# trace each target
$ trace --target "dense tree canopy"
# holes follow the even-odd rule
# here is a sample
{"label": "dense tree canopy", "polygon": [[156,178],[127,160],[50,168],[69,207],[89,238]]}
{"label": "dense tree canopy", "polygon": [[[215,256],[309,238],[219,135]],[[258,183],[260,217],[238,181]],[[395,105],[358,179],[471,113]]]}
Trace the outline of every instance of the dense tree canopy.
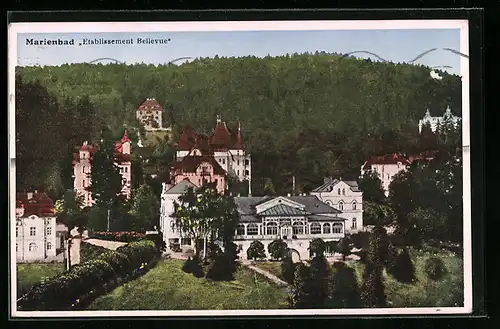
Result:
{"label": "dense tree canopy", "polygon": [[[251,152],[253,176],[252,191],[254,195],[262,195],[267,184],[266,192],[280,194],[292,192],[292,176],[296,177],[296,191],[306,192],[321,183],[324,176],[341,176],[346,179],[356,179],[359,174],[359,167],[368,156],[404,150],[409,152],[427,147],[430,142],[420,143],[417,125],[428,107],[433,115],[441,115],[448,104],[455,114],[461,113],[461,98],[460,77],[442,73],[443,80],[431,79],[428,67],[367,61],[321,53],[259,58],[255,57],[200,59],[179,66],[171,65],[72,64],[55,67],[17,67],[18,76],[16,90],[19,154],[26,159],[20,174],[25,185],[45,185],[44,177],[63,177],[62,182],[70,181],[70,150],[84,140],[97,137],[101,125],[107,125],[116,136],[124,126],[139,129],[134,110],[146,97],[154,97],[165,107],[164,124],[173,124],[173,140],[177,139],[181,127],[188,124],[198,131],[208,133],[214,128],[216,114],[220,114],[231,130],[235,131],[237,122],[241,121],[245,144]],[[33,168],[42,171],[60,171],[64,174],[35,174]],[[159,151],[158,155],[171,157],[169,151]],[[41,145],[40,140],[51,140],[50,145]],[[37,150],[27,150],[33,146],[37,144]],[[135,133],[129,135],[135,140]]]}

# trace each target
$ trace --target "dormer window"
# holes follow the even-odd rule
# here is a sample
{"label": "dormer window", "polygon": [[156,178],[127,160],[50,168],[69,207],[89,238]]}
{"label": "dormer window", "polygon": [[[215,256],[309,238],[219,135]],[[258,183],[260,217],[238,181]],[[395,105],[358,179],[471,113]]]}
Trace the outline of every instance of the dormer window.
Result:
{"label": "dormer window", "polygon": [[356,210],[357,209],[357,205],[356,201],[353,201],[352,206],[352,210]]}

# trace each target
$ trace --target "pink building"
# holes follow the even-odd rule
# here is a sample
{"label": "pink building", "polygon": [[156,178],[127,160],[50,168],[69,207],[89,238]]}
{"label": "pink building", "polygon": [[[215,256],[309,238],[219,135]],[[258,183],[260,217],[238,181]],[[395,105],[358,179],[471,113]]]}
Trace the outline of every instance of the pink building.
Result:
{"label": "pink building", "polygon": [[[98,151],[98,147],[90,145],[85,141],[80,148],[78,153],[74,154],[73,162],[74,176],[74,189],[78,195],[83,196],[83,202],[84,206],[92,206],[94,202],[89,188],[91,184],[91,164],[93,155]],[[126,129],[123,136],[123,137],[115,146],[115,163],[119,168],[122,178],[122,195],[125,195],[129,199],[131,195],[131,141],[128,136]]]}
{"label": "pink building", "polygon": [[215,183],[216,188],[219,193],[223,193],[226,189],[226,173],[212,155],[202,155],[198,153],[194,153],[197,155],[184,156],[183,159],[175,164],[172,171],[172,183],[175,185],[186,179],[196,186],[199,187],[208,183]]}

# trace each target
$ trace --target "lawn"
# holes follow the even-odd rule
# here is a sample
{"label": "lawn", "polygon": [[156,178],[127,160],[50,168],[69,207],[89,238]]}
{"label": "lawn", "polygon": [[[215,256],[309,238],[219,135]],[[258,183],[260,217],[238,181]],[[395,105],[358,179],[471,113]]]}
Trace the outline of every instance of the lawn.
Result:
{"label": "lawn", "polygon": [[[448,272],[445,277],[436,282],[428,279],[424,270],[425,260],[435,254],[420,251],[410,250],[411,257],[414,264],[417,282],[410,284],[404,284],[399,282],[389,275],[384,270],[385,291],[389,305],[393,307],[452,307],[463,306],[463,302],[458,305],[454,304],[458,300],[463,300],[463,263],[462,259],[449,252],[441,252],[435,255],[441,258],[444,262]],[[364,266],[361,262],[356,262],[347,264],[356,270],[359,284],[361,285]]]}
{"label": "lawn", "polygon": [[[463,260],[449,252],[441,252],[436,255],[443,260],[449,273],[442,279],[436,282],[429,280],[424,270],[425,260],[434,254],[424,252],[420,251],[410,250],[411,257],[414,263],[417,280],[414,284],[404,284],[399,282],[389,275],[384,270],[385,291],[389,305],[393,307],[444,307],[463,306],[454,304],[457,299],[463,299],[463,283]],[[281,271],[280,262],[254,262],[252,265],[269,272],[281,278]],[[354,262],[347,262],[348,266],[352,267],[356,270],[359,287],[362,283],[362,276],[364,268],[364,264],[359,261]]]}
{"label": "lawn", "polygon": [[65,271],[65,267],[63,263],[24,263],[22,264],[17,264],[17,292],[18,298],[25,293],[27,293],[32,286],[36,283],[40,282],[44,278],[48,278],[53,277]]}
{"label": "lawn", "polygon": [[270,309],[287,308],[286,300],[287,294],[286,290],[275,286],[249,269],[244,267],[238,269],[235,280],[230,282],[210,282],[203,278],[197,278],[190,274],[184,273],[181,269],[184,261],[171,259],[162,261],[154,268],[142,277],[118,287],[109,294],[99,297],[89,306],[88,310],[204,310],[211,309],[216,310],[239,309]]}
{"label": "lawn", "polygon": [[252,262],[252,266],[254,266],[261,269],[266,271],[276,276],[282,280],[285,280],[282,276],[281,269],[281,262],[277,261],[273,261],[275,262]]}

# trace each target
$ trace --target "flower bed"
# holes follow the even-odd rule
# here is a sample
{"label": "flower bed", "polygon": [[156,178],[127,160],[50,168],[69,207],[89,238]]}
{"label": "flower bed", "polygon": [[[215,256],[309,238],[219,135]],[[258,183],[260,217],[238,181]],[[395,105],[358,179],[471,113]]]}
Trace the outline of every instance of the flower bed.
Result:
{"label": "flower bed", "polygon": [[101,240],[113,241],[124,242],[130,242],[142,240],[146,238],[146,234],[138,232],[124,231],[122,232],[93,232],[90,236],[90,238],[100,239]]}
{"label": "flower bed", "polygon": [[145,273],[158,258],[159,252],[153,241],[147,240],[130,243],[113,251],[107,251],[91,260],[74,266],[69,270],[53,278],[38,283],[25,295],[18,300],[18,310],[67,310],[77,308],[83,301],[93,298],[115,286],[124,280],[132,279]]}

